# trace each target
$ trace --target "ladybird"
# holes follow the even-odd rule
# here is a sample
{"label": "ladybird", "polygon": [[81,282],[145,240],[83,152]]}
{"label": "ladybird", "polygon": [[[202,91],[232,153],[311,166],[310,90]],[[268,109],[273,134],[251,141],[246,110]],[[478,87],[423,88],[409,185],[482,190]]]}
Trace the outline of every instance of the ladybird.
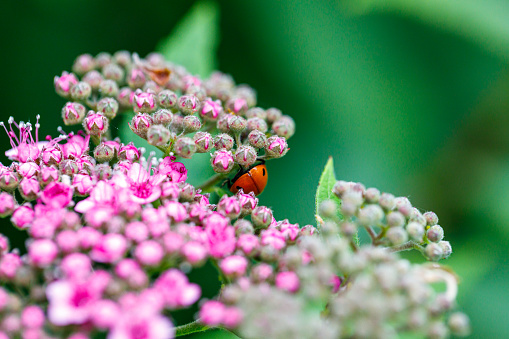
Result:
{"label": "ladybird", "polygon": [[230,186],[230,191],[235,194],[241,189],[246,193],[254,192],[255,196],[261,194],[265,187],[268,179],[268,175],[266,167],[264,163],[251,167],[248,171],[243,170],[239,171],[239,172],[230,183],[233,182]]}

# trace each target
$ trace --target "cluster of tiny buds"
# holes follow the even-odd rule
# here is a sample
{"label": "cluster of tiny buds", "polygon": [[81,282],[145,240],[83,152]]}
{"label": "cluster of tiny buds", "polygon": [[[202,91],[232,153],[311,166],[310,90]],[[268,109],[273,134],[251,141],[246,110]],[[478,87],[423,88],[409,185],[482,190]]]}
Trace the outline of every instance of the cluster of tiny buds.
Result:
{"label": "cluster of tiny buds", "polygon": [[125,51],[120,51],[112,55],[101,53],[95,57],[88,54],[80,55],[73,65],[73,73],[64,72],[54,80],[56,92],[63,97],[72,100],[63,105],[62,114],[65,125],[82,124],[85,132],[100,138],[108,135],[108,129],[112,120],[119,112],[134,111],[135,115],[129,124],[132,131],[167,154],[173,153],[179,157],[190,158],[196,153],[211,153],[211,166],[218,173],[228,173],[236,167],[249,168],[258,160],[281,158],[289,150],[287,140],[295,133],[295,124],[292,118],[275,108],[264,109],[256,106],[256,92],[246,85],[236,85],[231,76],[216,71],[206,80],[190,73],[183,67],[166,61],[161,54],[151,53],[144,59]]}
{"label": "cluster of tiny buds", "polygon": [[[389,193],[382,193],[376,188],[366,188],[360,183],[337,181],[332,190],[341,202],[341,207],[333,200],[325,200],[320,206],[319,214],[325,219],[322,225],[323,232],[334,232],[338,230],[343,235],[352,240],[357,234],[359,227],[365,228],[371,239],[373,245],[388,247],[393,251],[416,249],[430,260],[435,261],[449,257],[452,252],[450,243],[444,240],[444,230],[438,223],[438,216],[433,212],[422,213],[410,203],[407,197],[396,197]],[[338,217],[338,210],[343,217],[341,221]]]}

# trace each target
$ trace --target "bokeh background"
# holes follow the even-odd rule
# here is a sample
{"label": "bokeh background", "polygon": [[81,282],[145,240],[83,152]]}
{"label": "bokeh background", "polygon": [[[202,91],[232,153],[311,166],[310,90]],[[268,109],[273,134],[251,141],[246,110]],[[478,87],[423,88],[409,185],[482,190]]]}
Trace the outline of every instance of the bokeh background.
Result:
{"label": "bokeh background", "polygon": [[[214,41],[216,59],[206,59],[222,71],[232,74],[238,83],[247,83],[257,89],[260,107],[277,107],[297,121],[297,133],[289,142],[291,150],[283,159],[268,163],[269,184],[260,199],[262,204],[273,207],[277,219],[287,218],[302,225],[314,222],[314,196],[319,176],[329,154],[334,157],[337,178],[358,181],[381,190],[408,197],[421,211],[432,210],[437,213],[454,250],[452,257],[442,263],[452,267],[462,279],[459,300],[460,308],[471,316],[474,337],[501,338],[509,336],[509,156],[509,2],[504,0],[355,0],[244,1],[231,0],[207,4],[209,12],[203,19],[207,26],[206,34],[183,42],[197,59],[201,60],[200,38]],[[5,0],[0,3],[1,121],[12,115],[18,120],[32,120],[41,113],[42,135],[55,134],[64,101],[53,92],[53,77],[70,68],[78,54],[125,49],[146,55],[171,33],[194,5],[195,1],[109,1]],[[0,135],[2,149],[9,148],[7,135]],[[7,220],[2,220],[0,232],[10,232]],[[207,337],[224,336],[220,333],[208,333]],[[218,282],[210,282],[212,291]]]}

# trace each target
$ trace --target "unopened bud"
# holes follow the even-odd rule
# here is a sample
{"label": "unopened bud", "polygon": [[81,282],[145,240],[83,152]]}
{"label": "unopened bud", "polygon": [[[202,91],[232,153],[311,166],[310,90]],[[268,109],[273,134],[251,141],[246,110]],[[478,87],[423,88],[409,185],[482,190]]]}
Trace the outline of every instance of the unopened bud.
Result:
{"label": "unopened bud", "polygon": [[264,133],[261,132],[257,130],[254,130],[249,133],[248,138],[250,145],[256,148],[263,148],[266,146],[267,142],[267,138]]}
{"label": "unopened bud", "polygon": [[234,157],[236,162],[242,166],[247,167],[251,166],[252,165],[256,162],[257,158],[257,153],[255,149],[253,147],[249,146],[241,146],[237,148],[237,149]]}
{"label": "unopened bud", "polygon": [[86,82],[91,86],[92,90],[98,90],[101,82],[104,80],[103,76],[96,70],[92,70],[87,73],[83,76],[82,81]]}
{"label": "unopened bud", "polygon": [[254,230],[253,226],[251,222],[245,219],[238,219],[233,225],[235,229],[237,237],[238,236],[242,234],[254,234]]}
{"label": "unopened bud", "polygon": [[222,149],[224,150],[219,150],[214,152],[211,156],[211,162],[213,169],[216,173],[228,173],[232,170],[235,163],[231,151],[229,151]]}
{"label": "unopened bud", "polygon": [[201,123],[200,119],[197,116],[191,115],[189,116],[184,117],[183,122],[184,129],[186,133],[190,133],[198,131],[201,127]]}
{"label": "unopened bud", "polygon": [[263,206],[257,206],[253,211],[251,215],[251,218],[253,223],[256,228],[267,228],[270,224],[271,223],[273,218],[273,214],[272,210],[267,207]]}
{"label": "unopened bud", "polygon": [[130,124],[129,122],[129,126],[134,133],[143,138],[146,139],[148,128],[153,125],[152,117],[148,114],[144,113],[137,113],[132,119]]}
{"label": "unopened bud", "polygon": [[110,79],[118,83],[119,82],[123,82],[125,75],[125,73],[123,69],[118,65],[113,63],[108,63],[110,64],[105,65],[102,71],[103,74],[106,79]]}
{"label": "unopened bud", "polygon": [[380,192],[378,189],[374,188],[369,188],[365,191],[364,195],[365,199],[368,203],[378,203],[378,202],[380,198]]}
{"label": "unopened bud", "polygon": [[115,97],[118,95],[119,89],[118,84],[114,81],[113,80],[105,79],[100,83],[99,87],[99,91],[103,97]]}
{"label": "unopened bud", "polygon": [[181,137],[176,140],[174,148],[175,152],[180,156],[184,158],[191,158],[192,156],[196,151],[196,146],[192,138],[186,137]]}
{"label": "unopened bud", "polygon": [[387,225],[390,227],[401,227],[405,225],[406,219],[400,212],[395,211],[388,214],[387,215]]}
{"label": "unopened bud", "polygon": [[418,242],[422,242],[425,231],[424,226],[423,227],[420,223],[414,222],[409,222],[406,228],[408,235],[414,240]]}
{"label": "unopened bud", "polygon": [[272,136],[267,139],[267,143],[265,147],[265,152],[266,150],[267,155],[273,158],[278,158],[283,156],[287,153],[288,149],[288,147],[285,137]]}
{"label": "unopened bud", "polygon": [[248,108],[248,106],[247,102],[245,98],[237,97],[231,97],[226,103],[226,107],[229,112],[232,112],[236,114],[241,115],[245,114]]}
{"label": "unopened bud", "polygon": [[233,116],[228,120],[229,126],[229,130],[235,133],[239,133],[244,131],[247,127],[247,120],[240,116]]}
{"label": "unopened bud", "polygon": [[178,97],[173,91],[169,90],[162,90],[158,95],[157,100],[160,107],[169,109],[170,108],[176,108],[178,100]]}
{"label": "unopened bud", "polygon": [[204,153],[209,151],[212,146],[213,148],[213,140],[211,134],[207,132],[201,132],[201,131],[196,133],[193,137],[197,150],[198,153]]}
{"label": "unopened bud", "polygon": [[428,240],[432,241],[433,242],[438,242],[442,240],[444,236],[444,232],[442,227],[438,225],[434,225],[428,229],[426,233]]}
{"label": "unopened bud", "polygon": [[146,81],[147,80],[145,75],[141,69],[137,68],[132,68],[127,74],[126,80],[128,85],[133,89],[138,89],[142,88]]}
{"label": "unopened bud", "polygon": [[117,112],[118,112],[119,106],[118,102],[113,98],[109,97],[108,97],[101,99],[97,104],[97,111],[103,113],[107,118],[112,119],[116,116]]}
{"label": "unopened bud", "polygon": [[425,253],[428,258],[433,261],[437,261],[441,259],[443,255],[443,251],[441,246],[439,244],[435,243],[431,243],[427,245],[425,249]]}
{"label": "unopened bud", "polygon": [[90,85],[87,83],[82,81],[78,83],[72,87],[70,92],[71,96],[74,100],[84,100],[88,98],[91,94],[92,90]]}
{"label": "unopened bud", "polygon": [[78,124],[82,122],[85,116],[85,108],[82,104],[75,102],[69,102],[65,104],[65,105],[62,109],[62,118],[66,126],[67,125],[73,125]]}
{"label": "unopened bud", "polygon": [[185,115],[191,115],[197,112],[200,106],[199,101],[197,97],[193,95],[184,95],[179,98],[178,105],[178,109]]}
{"label": "unopened bud", "polygon": [[295,131],[295,123],[293,119],[288,116],[284,116],[274,122],[272,126],[272,130],[279,136],[284,137],[288,139],[294,135]]}
{"label": "unopened bud", "polygon": [[153,122],[154,124],[163,125],[168,125],[172,122],[173,116],[172,112],[170,110],[166,109],[161,109],[157,111],[152,115]]}
{"label": "unopened bud", "polygon": [[456,312],[452,314],[451,314],[448,320],[448,325],[454,335],[461,336],[467,336],[469,335],[471,330],[470,325],[470,321],[468,317],[468,316],[461,312]]}
{"label": "unopened bud", "polygon": [[77,57],[73,64],[72,69],[76,74],[82,75],[94,69],[95,67],[95,61],[92,55],[88,54],[82,54]]}
{"label": "unopened bud", "polygon": [[195,187],[188,183],[184,183],[181,189],[179,197],[184,201],[193,201],[195,197],[196,193],[196,191]]}
{"label": "unopened bud", "polygon": [[102,162],[108,162],[112,160],[114,158],[115,154],[115,148],[107,144],[103,143],[100,143],[94,150],[94,157],[97,161]]}
{"label": "unopened bud", "polygon": [[423,215],[426,221],[426,224],[429,226],[433,226],[437,224],[438,222],[438,217],[434,212],[430,211],[423,214]]}
{"label": "unopened bud", "polygon": [[125,67],[131,63],[131,53],[127,51],[123,50],[122,50],[114,53],[112,60],[114,62],[123,67]]}
{"label": "unopened bud", "polygon": [[258,118],[254,117],[256,118],[251,118],[247,120],[247,128],[249,131],[256,130],[260,131],[263,133],[267,132],[268,128],[266,121],[260,118]]}
{"label": "unopened bud", "polygon": [[266,120],[267,118],[267,112],[261,108],[259,107],[252,107],[254,108],[250,108],[246,113],[246,117],[247,119],[254,118],[261,118],[259,119]]}
{"label": "unopened bud", "polygon": [[322,201],[319,207],[319,213],[322,217],[327,218],[335,218],[336,216],[337,211],[339,207],[336,202],[330,199],[329,199]]}
{"label": "unopened bud", "polygon": [[133,103],[133,107],[135,111],[136,112],[140,112],[149,113],[154,111],[156,107],[156,99],[155,94],[154,94],[150,92],[142,92],[141,90],[137,90],[135,93]]}
{"label": "unopened bud", "polygon": [[222,134],[218,134],[214,139],[214,147],[219,150],[222,149],[229,150],[233,147],[234,143],[234,139],[229,135],[224,133]]}
{"label": "unopened bud", "polygon": [[390,210],[394,209],[395,205],[395,196],[389,193],[382,193],[382,194],[380,197],[379,202],[380,206],[386,210]]}
{"label": "unopened bud", "polygon": [[162,125],[154,125],[149,127],[147,131],[147,140],[149,144],[156,146],[163,146],[167,144],[170,140],[171,136],[171,132],[165,127]]}
{"label": "unopened bud", "polygon": [[406,231],[401,227],[393,227],[388,229],[386,235],[387,239],[391,242],[392,245],[399,245],[404,243],[409,240],[408,239],[408,235]]}
{"label": "unopened bud", "polygon": [[117,96],[117,102],[118,100],[120,106],[124,108],[127,108],[132,106],[131,98],[132,96],[134,100],[134,94],[130,87],[124,87],[119,90],[119,92]]}
{"label": "unopened bud", "polygon": [[452,253],[452,248],[449,241],[441,241],[437,243],[442,249],[443,255],[442,253],[442,258],[448,258]]}
{"label": "unopened bud", "polygon": [[109,124],[108,119],[104,115],[100,113],[96,113],[93,111],[88,111],[87,115],[83,121],[83,125],[84,129],[87,133],[95,136],[99,136],[104,134],[108,130]]}
{"label": "unopened bud", "polygon": [[357,227],[354,223],[348,222],[342,222],[340,225],[340,232],[345,236],[349,238],[353,237],[357,232]]}
{"label": "unopened bud", "polygon": [[101,53],[97,54],[95,58],[96,66],[100,68],[103,68],[112,62],[112,57],[109,53],[105,52],[99,52]]}

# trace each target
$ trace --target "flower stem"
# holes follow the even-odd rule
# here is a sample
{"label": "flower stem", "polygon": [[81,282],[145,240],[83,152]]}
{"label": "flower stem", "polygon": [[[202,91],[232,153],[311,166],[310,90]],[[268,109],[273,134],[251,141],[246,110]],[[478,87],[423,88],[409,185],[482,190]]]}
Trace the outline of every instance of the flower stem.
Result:
{"label": "flower stem", "polygon": [[424,248],[418,244],[412,241],[408,241],[408,242],[396,246],[390,247],[387,249],[391,252],[397,252],[409,250],[416,249],[422,252],[424,251]]}
{"label": "flower stem", "polygon": [[186,335],[198,332],[202,332],[212,328],[201,323],[199,319],[195,321],[184,325],[179,326],[175,328],[175,336],[177,337]]}
{"label": "flower stem", "polygon": [[210,190],[210,189],[221,181],[225,176],[222,174],[216,174],[210,178],[197,188],[203,191],[205,191]]}

